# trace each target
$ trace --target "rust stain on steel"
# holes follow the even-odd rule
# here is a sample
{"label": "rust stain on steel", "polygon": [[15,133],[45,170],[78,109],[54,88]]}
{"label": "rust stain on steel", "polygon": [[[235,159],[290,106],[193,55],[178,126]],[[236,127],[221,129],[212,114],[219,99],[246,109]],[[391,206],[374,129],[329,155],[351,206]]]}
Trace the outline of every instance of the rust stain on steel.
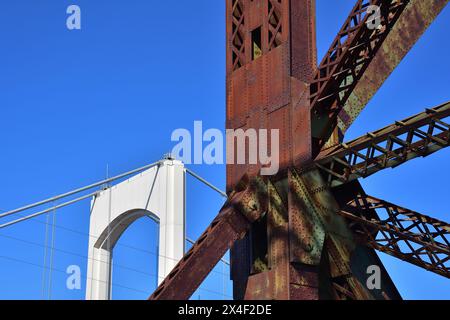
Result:
{"label": "rust stain on steel", "polygon": [[[358,0],[318,70],[316,57],[314,0],[226,0],[227,14],[227,129],[277,129],[280,133],[280,174],[269,181],[257,178],[261,165],[227,165],[227,190],[231,199],[191,250],[152,296],[157,299],[188,299],[225,252],[231,247],[231,269],[235,299],[383,299],[400,297],[386,271],[382,269],[383,286],[387,291],[369,292],[364,285],[367,266],[381,263],[372,249],[357,245],[350,227],[338,213],[348,199],[364,192],[353,180],[386,167],[400,164],[416,156],[428,154],[449,145],[450,126],[441,120],[447,109],[441,106],[346,144],[323,151],[322,147],[328,140],[332,143],[341,139],[336,130],[338,117],[349,125],[367,102],[448,1],[438,0],[435,6],[418,0]],[[365,8],[370,4],[382,5],[384,28],[376,32],[365,27]],[[420,126],[429,125],[429,132],[421,132]],[[400,140],[406,132],[408,136],[406,141]],[[435,135],[435,127],[443,132]],[[364,160],[356,163],[355,156]],[[372,207],[369,214],[376,216]],[[319,154],[319,161],[312,161]],[[246,174],[250,179],[241,179]]]}
{"label": "rust stain on steel", "polygon": [[223,209],[220,214],[220,218],[216,219],[199,239],[191,250],[185,256],[153,294],[149,300],[188,300],[194,292],[225,253],[234,242],[244,236],[250,224],[242,215],[235,214],[234,208],[229,207]]}
{"label": "rust stain on steel", "polygon": [[[314,300],[319,299],[319,273],[320,257],[323,246],[324,233],[322,231],[322,240],[310,241],[315,235],[311,233],[316,231],[296,226],[292,220],[293,214],[292,205],[294,201],[292,194],[297,191],[292,190],[292,178],[280,180],[274,184],[268,182],[269,196],[268,227],[268,250],[270,271],[250,275],[247,280],[245,299],[270,299],[282,300],[291,299]],[[313,225],[308,219],[308,212],[302,207],[297,217],[302,218],[300,223],[303,227],[306,223],[311,228],[319,227]],[[302,253],[298,254],[304,264],[295,264],[297,251],[294,251],[294,257],[289,253],[289,249],[294,247],[300,249]]]}
{"label": "rust stain on steel", "polygon": [[365,178],[383,169],[394,167],[418,157],[425,157],[450,146],[450,124],[448,120],[450,116],[450,103],[447,103],[408,118],[349,142],[328,149],[321,152],[315,164],[322,170],[328,184],[333,187],[361,178]]}
{"label": "rust stain on steel", "polygon": [[[381,0],[370,1],[366,0],[358,0],[321,63],[311,83],[311,93],[310,97],[311,103],[312,131],[314,156],[321,151],[337,128],[338,116],[360,79],[366,71],[372,60],[404,11],[410,0],[385,1]],[[375,30],[367,28],[367,22],[370,16],[367,12],[367,5],[379,5],[382,13],[380,17],[382,28]]]}
{"label": "rust stain on steel", "polygon": [[[226,125],[227,129],[276,129],[280,131],[280,166],[285,169],[301,161],[306,161],[311,159],[309,108],[309,89],[307,85],[315,71],[317,63],[317,57],[315,39],[315,0],[227,0],[227,118]],[[236,183],[244,173],[252,176],[259,174],[260,165],[232,165],[227,165],[227,191],[231,191]],[[259,29],[262,55],[254,60],[252,54],[255,29]]]}
{"label": "rust stain on steel", "polygon": [[238,189],[224,206],[217,217],[189,251],[152,295],[149,300],[187,300],[194,292],[226,252],[237,240],[242,239],[250,227],[252,223],[259,219],[268,207],[267,199],[268,201],[267,186],[265,180],[258,178],[253,179],[249,181],[244,177],[243,182],[238,185]]}
{"label": "rust stain on steel", "polygon": [[[287,236],[289,228],[288,211],[286,204],[281,195],[285,193],[287,181],[283,180],[273,184],[269,182],[269,195],[268,230],[268,246],[269,266],[273,272],[268,278],[273,282],[266,289],[270,292],[271,290],[272,299],[287,299],[289,298],[287,294],[289,284],[287,270],[284,266],[289,263],[288,259],[289,255],[289,242]],[[249,288],[248,292],[250,293],[253,289]],[[271,297],[266,295],[266,299]]]}
{"label": "rust stain on steel", "polygon": [[[293,166],[302,167],[312,160],[313,152],[311,137],[311,107],[309,83],[316,72],[315,11],[313,0],[227,0],[228,27],[227,84],[227,129],[280,129],[280,171],[288,173]],[[347,254],[346,262],[350,259],[351,235],[340,217],[336,216],[328,207],[332,197],[327,189],[321,190],[320,174],[297,177],[293,171],[279,181],[288,180],[287,188],[274,182],[276,192],[270,196],[267,232],[268,240],[269,271],[251,274],[252,247],[259,245],[250,236],[239,242],[232,249],[232,276],[238,298],[279,299],[307,299],[318,298],[318,277],[325,237],[325,229],[341,239],[338,254]],[[228,165],[227,170],[227,190],[231,191],[242,174],[258,175],[260,165]],[[262,56],[253,59],[253,33],[259,28]],[[287,217],[284,211],[282,207],[287,208]],[[242,265],[244,269],[239,269],[236,265]],[[271,207],[272,200],[277,207]]]}
{"label": "rust stain on steel", "polygon": [[[339,214],[348,220],[359,240],[366,245],[445,277],[450,279],[450,234],[448,230],[449,224],[382,200],[366,195],[358,195],[341,209]],[[379,213],[384,216],[373,215],[375,207]]]}
{"label": "rust stain on steel", "polygon": [[[315,0],[227,0],[227,129],[272,129],[279,130],[281,147],[279,158],[281,172],[287,172],[288,168],[311,160],[311,139],[309,89],[308,84],[316,70],[317,62],[315,27]],[[236,298],[281,299],[290,299],[290,278],[294,271],[290,270],[289,252],[290,242],[290,225],[288,213],[289,199],[287,176],[273,182],[267,223],[269,271],[251,275],[250,259],[252,247],[256,245],[249,236],[235,245],[231,251],[232,271]],[[247,174],[251,177],[259,174],[261,165],[227,165],[227,191],[230,192],[243,174]],[[252,54],[254,43],[253,35],[261,33],[259,45],[262,55],[255,59]],[[235,265],[243,266],[242,270]]]}
{"label": "rust stain on steel", "polygon": [[448,4],[449,0],[412,0],[408,5],[400,18],[397,22],[373,60],[353,91],[338,118],[338,125],[343,135],[345,133],[387,79],[429,27],[446,5]]}
{"label": "rust stain on steel", "polygon": [[319,265],[321,258],[325,236],[324,226],[319,216],[318,209],[311,197],[304,181],[304,176],[299,176],[295,171],[291,171],[289,175],[289,209],[290,231],[291,245],[290,249],[291,261],[301,263],[308,265]]}

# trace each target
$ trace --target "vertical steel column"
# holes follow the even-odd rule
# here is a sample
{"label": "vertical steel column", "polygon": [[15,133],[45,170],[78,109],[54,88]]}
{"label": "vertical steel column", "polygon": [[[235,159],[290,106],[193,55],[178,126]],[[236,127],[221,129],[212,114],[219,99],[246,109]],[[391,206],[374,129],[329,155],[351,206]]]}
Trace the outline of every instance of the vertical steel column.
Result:
{"label": "vertical steel column", "polygon": [[[291,178],[288,174],[288,168],[311,161],[311,138],[309,92],[308,84],[314,75],[317,63],[315,28],[315,0],[227,0],[227,129],[276,129],[280,131],[280,161],[281,173],[271,186],[269,211],[264,219],[254,226],[246,237],[236,243],[232,250],[232,277],[234,281],[234,294],[236,299],[275,299],[308,298],[318,299],[318,289],[317,268],[299,264],[290,251],[291,243],[301,236],[295,224],[295,220],[302,210],[296,201],[297,196],[293,194]],[[227,169],[227,190],[231,191],[244,173],[254,176],[259,175],[260,165],[229,165]],[[260,34],[262,55],[256,58],[253,52],[255,44],[254,33]],[[304,286],[305,276],[310,278],[308,285]]]}
{"label": "vertical steel column", "polygon": [[[291,168],[306,168],[313,160],[311,124],[310,85],[317,68],[315,13],[315,0],[227,0],[227,129],[278,129],[280,133],[280,174],[269,181],[269,209],[265,216],[253,224],[245,238],[236,242],[231,251],[232,276],[235,299],[337,299],[350,298],[357,299],[380,298],[375,294],[367,292],[363,285],[364,263],[353,267],[352,254],[357,251],[350,231],[343,220],[336,216],[337,202],[317,171],[312,168],[299,171]],[[227,168],[227,191],[231,192],[244,173],[251,177],[259,175],[260,165],[241,165],[229,164]],[[365,261],[375,261],[373,251],[362,250],[359,256],[368,257]],[[391,298],[400,297],[387,280]],[[358,275],[353,275],[353,270],[357,270]],[[334,204],[333,210],[327,206]]]}

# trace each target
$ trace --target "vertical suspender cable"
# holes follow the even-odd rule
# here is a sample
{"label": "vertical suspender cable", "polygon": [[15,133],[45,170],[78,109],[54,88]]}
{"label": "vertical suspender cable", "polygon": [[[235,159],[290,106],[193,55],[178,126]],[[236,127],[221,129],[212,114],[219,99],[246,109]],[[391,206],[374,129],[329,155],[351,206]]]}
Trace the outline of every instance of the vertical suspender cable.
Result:
{"label": "vertical suspender cable", "polygon": [[47,260],[48,240],[48,236],[49,218],[49,214],[46,215],[45,229],[45,233],[44,250],[44,254],[42,274],[42,286],[41,299],[44,300],[45,298],[46,277],[47,270],[46,265],[47,267]]}
{"label": "vertical suspender cable", "polygon": [[51,300],[52,290],[52,278],[53,262],[54,248],[55,238],[55,234],[56,214],[56,209],[54,209],[52,213],[53,217],[52,218],[52,226],[51,224],[52,230],[51,239],[50,258],[49,275],[48,294],[48,299]]}

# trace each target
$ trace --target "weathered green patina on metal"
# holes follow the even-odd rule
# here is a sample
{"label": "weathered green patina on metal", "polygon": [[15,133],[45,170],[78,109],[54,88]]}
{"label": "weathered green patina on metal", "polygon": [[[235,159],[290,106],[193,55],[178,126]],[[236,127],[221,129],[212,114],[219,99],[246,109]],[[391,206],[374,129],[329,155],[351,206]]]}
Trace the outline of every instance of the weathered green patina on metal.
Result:
{"label": "weathered green patina on metal", "polygon": [[343,136],[349,128],[391,74],[426,31],[442,10],[448,4],[449,0],[412,0],[407,7],[384,42],[381,48],[376,55],[353,91],[338,118],[338,126]]}

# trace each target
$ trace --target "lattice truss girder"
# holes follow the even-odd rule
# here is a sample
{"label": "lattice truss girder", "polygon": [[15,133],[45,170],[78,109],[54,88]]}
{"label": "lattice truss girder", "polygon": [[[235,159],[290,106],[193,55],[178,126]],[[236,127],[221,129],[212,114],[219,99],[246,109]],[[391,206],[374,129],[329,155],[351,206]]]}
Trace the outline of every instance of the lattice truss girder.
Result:
{"label": "lattice truss girder", "polygon": [[[373,60],[407,7],[411,16],[415,12],[430,13],[427,22],[431,22],[447,1],[439,0],[439,8],[427,11],[432,5],[413,0],[358,0],[318,68],[310,87],[310,97],[312,121],[312,136],[315,142],[315,160],[313,165],[320,169],[327,186],[333,188],[373,174],[384,169],[397,166],[417,157],[429,155],[448,146],[450,137],[450,102],[351,141],[328,149],[322,150],[337,125],[338,117]],[[354,234],[364,245],[389,254],[443,276],[449,277],[449,238],[450,228],[448,224],[381,200],[365,195],[361,192],[359,196],[341,206],[335,213],[346,218]],[[262,192],[248,186],[244,190],[235,192],[211,225],[185,257],[153,295],[151,299],[187,299],[200,284],[214,266],[237,239],[242,238],[264,210],[261,206],[267,195],[261,197]],[[232,70],[236,70],[248,63],[245,45],[246,19],[242,0],[230,0],[232,5],[232,23],[231,48],[233,61]],[[283,31],[279,6],[280,0],[268,0],[268,50],[278,45],[278,39]],[[351,278],[344,277],[334,282],[336,298],[356,298]],[[379,27],[369,29],[370,5],[378,6],[381,10]],[[413,46],[414,39],[407,39],[404,47]],[[428,27],[424,24],[420,27],[422,32]],[[396,59],[405,53],[401,52]]]}
{"label": "lattice truss girder", "polygon": [[431,1],[415,0],[411,0],[392,29],[368,67],[353,89],[343,108],[338,117],[338,126],[341,137],[348,130],[383,84],[421,37],[448,3],[450,0],[435,0]]}
{"label": "lattice truss girder", "polygon": [[320,153],[315,163],[323,172],[330,186],[334,187],[359,178],[364,178],[384,169],[398,166],[414,158],[427,156],[449,146],[450,140],[450,102],[429,110],[424,112],[361,137],[350,142],[326,149]]}
{"label": "lattice truss girder", "polygon": [[[232,65],[232,70],[235,71],[251,62],[252,58],[250,53],[255,49],[247,46],[255,45],[251,42],[251,39],[248,21],[252,19],[251,18],[248,13],[248,1],[240,0],[231,0],[231,24],[232,28],[230,38],[231,43]],[[258,49],[269,52],[282,44],[283,40],[283,0],[267,0],[267,5],[264,19],[267,21],[267,27],[263,24],[262,32],[267,33],[267,40],[263,35],[260,40],[266,42],[258,44],[262,47]]]}
{"label": "lattice truss girder", "polygon": [[268,48],[269,46],[269,51],[275,48],[281,44],[282,40],[282,10],[281,6],[282,6],[281,0],[269,0],[268,5],[268,19],[269,43]]}
{"label": "lattice truss girder", "polygon": [[341,208],[339,214],[348,220],[351,227],[359,241],[373,248],[448,278],[450,278],[450,225],[446,223],[385,201],[367,195],[360,195]]}
{"label": "lattice truss girder", "polygon": [[233,63],[233,70],[237,69],[244,65],[246,61],[245,52],[245,42],[244,44],[245,36],[245,30],[244,26],[245,20],[244,8],[243,5],[242,0],[233,0],[232,3],[232,35],[231,35]]}
{"label": "lattice truss girder", "polygon": [[[337,125],[338,118],[350,102],[357,113],[364,107],[360,104],[368,101],[395,67],[448,1],[436,1],[436,3],[423,3],[418,1],[394,0],[367,1],[359,0],[356,4],[320,65],[311,86],[311,101],[313,136],[317,156],[315,164],[322,172],[325,179],[330,187],[336,187],[361,178],[365,178],[381,170],[398,166],[417,157],[424,157],[449,146],[450,133],[450,103],[442,105],[351,141],[331,148],[326,148],[332,141],[327,142]],[[357,213],[350,203],[339,213],[348,218],[362,242],[371,247],[387,253],[441,275],[448,277],[449,245],[447,236],[450,228],[445,223],[371,197],[366,197],[364,210],[359,202],[352,203],[358,207]],[[402,29],[419,34],[405,39],[399,39],[400,43],[398,51],[394,50],[391,65],[381,68],[380,72],[386,74],[372,77],[366,74],[371,63],[376,58],[381,61],[386,58],[385,48],[392,48],[392,44],[401,34],[397,28],[379,55],[378,52],[400,18]],[[369,5],[376,5],[382,9],[378,28],[369,28]],[[349,101],[350,97],[357,98],[354,91],[363,76],[368,87],[367,97],[363,96],[361,101]],[[344,124],[342,129],[346,130],[354,119],[348,114],[343,114]],[[404,19],[413,18],[422,23],[417,27]],[[389,215],[384,220],[379,218],[380,211]],[[406,17],[401,16],[405,10]]]}
{"label": "lattice truss girder", "polygon": [[[338,116],[359,80],[362,76],[398,19],[411,0],[358,0],[355,6],[320,64],[310,87],[311,93],[310,97],[313,123],[313,135],[318,141],[318,149],[324,146],[337,124]],[[378,26],[374,28],[367,27],[372,23],[372,13],[368,8],[372,5],[378,6],[380,10],[380,18]]]}
{"label": "lattice truss girder", "polygon": [[[350,182],[360,177],[364,177],[386,168],[395,166],[417,157],[428,155],[448,146],[450,137],[450,125],[447,118],[450,117],[450,102],[389,126],[348,143],[322,151],[315,164],[325,176],[326,185],[334,187]],[[363,244],[446,277],[450,277],[449,264],[450,245],[449,240],[450,226],[443,222],[372,197],[362,195],[342,207],[337,213],[350,221],[349,225]],[[150,299],[188,299],[220,259],[236,240],[240,239],[246,234],[253,223],[258,220],[267,209],[267,181],[258,178],[251,183],[244,179],[218,216],[183,259],[153,295]],[[354,296],[344,285],[335,282],[335,290],[348,298]],[[350,287],[347,280],[342,283]]]}
{"label": "lattice truss girder", "polygon": [[[368,176],[387,168],[396,167],[414,158],[427,156],[449,146],[450,142],[450,103],[446,103],[376,131],[347,143],[326,149],[320,153],[314,164],[320,169],[327,185],[331,187],[337,187]],[[361,243],[380,251],[386,253],[440,275],[450,278],[450,226],[446,223],[373,197],[360,193],[342,207],[338,213],[347,219],[352,229]]]}

